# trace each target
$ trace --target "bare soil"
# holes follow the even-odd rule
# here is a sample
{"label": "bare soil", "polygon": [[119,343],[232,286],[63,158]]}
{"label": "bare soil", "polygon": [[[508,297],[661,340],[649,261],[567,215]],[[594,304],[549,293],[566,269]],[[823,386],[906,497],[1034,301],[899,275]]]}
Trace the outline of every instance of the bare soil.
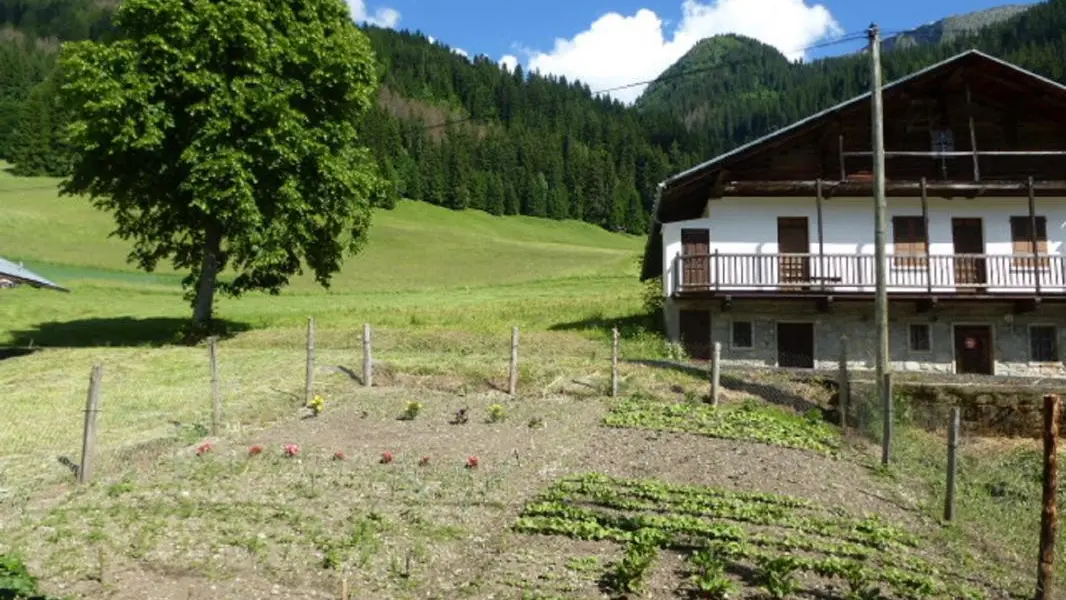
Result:
{"label": "bare soil", "polygon": [[[539,394],[514,400],[484,387],[437,381],[421,388],[360,390],[328,404],[322,414],[312,419],[303,414],[263,431],[214,441],[211,450],[198,457],[193,446],[142,464],[132,460],[125,476],[102,478],[89,488],[4,508],[0,523],[9,546],[22,552],[48,592],[81,598],[164,599],[338,598],[345,579],[351,598],[515,598],[530,590],[570,598],[602,598],[597,582],[606,565],[621,553],[617,545],[518,535],[509,529],[526,501],[562,475],[595,471],[614,476],[649,478],[792,495],[842,509],[855,516],[878,514],[894,524],[920,531],[928,525],[913,506],[857,460],[825,458],[808,452],[688,435],[600,428],[605,405],[579,383],[571,384],[570,395]],[[652,577],[647,597],[675,597],[684,572],[680,557],[662,553]],[[410,401],[422,402],[421,412],[411,420],[399,419]],[[502,404],[506,419],[489,423],[489,405]],[[285,444],[299,444],[299,457],[283,457]],[[467,423],[452,424],[459,409],[467,409]],[[264,454],[249,458],[248,447],[259,444]],[[393,462],[381,464],[384,452],[392,452]],[[468,458],[477,456],[478,467],[467,468]]]}

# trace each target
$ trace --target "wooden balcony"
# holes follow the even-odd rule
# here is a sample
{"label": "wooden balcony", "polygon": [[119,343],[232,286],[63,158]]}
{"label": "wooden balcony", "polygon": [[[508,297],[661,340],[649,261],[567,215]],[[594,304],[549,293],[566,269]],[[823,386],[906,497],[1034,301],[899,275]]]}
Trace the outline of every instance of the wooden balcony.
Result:
{"label": "wooden balcony", "polygon": [[[727,293],[731,295],[794,294],[799,295],[872,295],[875,291],[875,259],[874,255],[804,254],[729,254],[717,253],[677,256],[670,289],[673,295],[710,294]],[[1061,295],[1066,300],[1066,256],[1052,255],[1037,256],[966,254],[967,255],[888,256],[886,275],[888,293],[911,296],[951,296],[955,295],[1020,297]]]}

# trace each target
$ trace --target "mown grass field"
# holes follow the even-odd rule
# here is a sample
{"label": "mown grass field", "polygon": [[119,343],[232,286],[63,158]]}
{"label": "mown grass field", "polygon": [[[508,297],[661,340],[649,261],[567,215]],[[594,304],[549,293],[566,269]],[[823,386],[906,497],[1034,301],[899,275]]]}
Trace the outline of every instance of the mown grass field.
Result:
{"label": "mown grass field", "polygon": [[[880,470],[864,441],[845,443],[835,425],[771,405],[787,394],[826,407],[826,390],[775,373],[726,391],[722,410],[699,403],[708,388],[702,371],[654,359],[665,358],[665,345],[642,312],[636,262],[644,240],[576,223],[453,212],[410,201],[376,215],[367,250],[349,261],[328,292],[302,277],[278,297],[256,294],[217,303],[232,332],[218,348],[224,429],[210,437],[210,382],[206,349],[172,344],[190,309],[181,298],[178,273],[142,274],[125,262],[126,243],[107,237],[111,221],[80,198],[58,198],[54,181],[0,176],[0,256],[19,261],[72,290],[70,294],[28,289],[2,290],[0,344],[44,349],[0,362],[0,391],[6,407],[0,430],[0,553],[18,551],[53,595],[116,598],[336,598],[346,578],[352,598],[601,598],[639,588],[648,597],[678,597],[731,580],[746,599],[794,581],[791,597],[866,598],[875,582],[892,598],[1027,596],[1035,569],[1039,466],[1031,443],[964,443],[957,525],[937,523],[942,497],[943,438],[901,426],[894,467]],[[94,485],[78,488],[58,456],[77,461],[89,370],[97,362],[105,367]],[[324,414],[310,419],[303,405],[306,319],[316,318],[315,391],[326,399]],[[622,329],[622,399],[607,400],[611,326]],[[362,324],[372,324],[376,387],[365,390],[358,381]],[[521,327],[519,396],[504,394],[512,326]],[[300,445],[298,457],[284,457],[285,444]],[[195,449],[207,439],[213,446],[200,457]]]}

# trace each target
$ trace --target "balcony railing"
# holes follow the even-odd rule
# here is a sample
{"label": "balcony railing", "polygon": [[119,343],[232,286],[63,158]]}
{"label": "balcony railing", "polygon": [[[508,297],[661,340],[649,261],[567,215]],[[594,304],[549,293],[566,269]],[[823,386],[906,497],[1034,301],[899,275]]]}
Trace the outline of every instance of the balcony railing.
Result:
{"label": "balcony railing", "polygon": [[[873,293],[876,287],[874,255],[804,254],[714,254],[677,256],[671,290],[679,293],[730,291]],[[1066,293],[1066,255],[1007,255],[963,254],[958,255],[906,256],[887,256],[886,285],[889,292],[943,294],[968,292],[1058,294]]]}

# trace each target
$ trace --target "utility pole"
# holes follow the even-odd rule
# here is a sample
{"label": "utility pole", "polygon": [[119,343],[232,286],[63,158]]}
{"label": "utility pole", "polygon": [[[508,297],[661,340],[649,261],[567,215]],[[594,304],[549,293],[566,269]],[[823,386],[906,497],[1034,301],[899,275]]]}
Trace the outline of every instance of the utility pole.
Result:
{"label": "utility pole", "polygon": [[869,31],[871,67],[872,156],[873,162],[873,192],[875,207],[875,318],[877,333],[876,364],[876,382],[883,411],[883,438],[882,464],[887,465],[890,460],[893,415],[888,363],[889,353],[888,308],[886,276],[887,265],[885,248],[886,222],[884,131],[882,96],[881,43],[879,26],[871,24]]}

